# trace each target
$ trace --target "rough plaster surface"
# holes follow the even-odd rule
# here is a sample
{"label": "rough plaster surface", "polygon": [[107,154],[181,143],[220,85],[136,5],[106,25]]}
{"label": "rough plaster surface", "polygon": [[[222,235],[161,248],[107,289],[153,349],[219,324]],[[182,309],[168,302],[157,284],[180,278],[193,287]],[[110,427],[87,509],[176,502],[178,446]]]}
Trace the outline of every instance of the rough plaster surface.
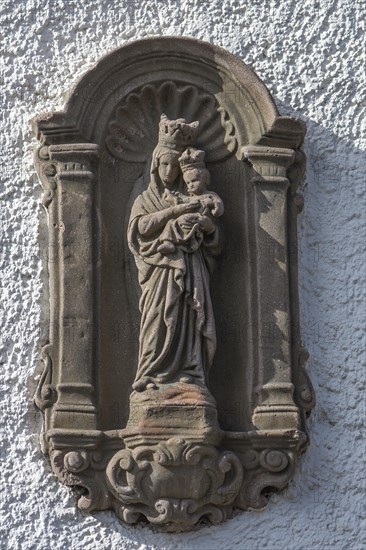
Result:
{"label": "rough plaster surface", "polygon": [[[360,549],[365,542],[365,524],[362,519],[362,490],[364,447],[361,435],[364,391],[362,330],[364,321],[363,300],[365,205],[362,198],[365,166],[361,128],[362,103],[365,92],[361,1],[336,0],[228,1],[90,0],[86,2],[55,0],[2,0],[1,25],[6,29],[1,70],[3,123],[1,137],[4,147],[1,173],[2,291],[1,378],[1,507],[0,526],[1,548],[74,549],[144,548],[211,549],[227,548],[254,549]],[[289,490],[274,497],[266,510],[259,513],[240,513],[221,526],[201,528],[188,534],[166,535],[152,532],[148,527],[125,527],[110,512],[86,517],[76,510],[71,493],[54,479],[37,447],[38,422],[31,403],[40,333],[41,253],[38,241],[41,191],[32,166],[32,154],[35,144],[27,123],[34,114],[61,107],[69,87],[105,53],[127,41],[151,35],[184,35],[206,40],[228,49],[252,66],[272,92],[282,113],[301,117],[309,125],[305,148],[308,158],[308,172],[304,183],[305,209],[299,220],[300,294],[304,342],[312,357],[309,369],[317,394],[317,405],[310,422],[311,445]]]}

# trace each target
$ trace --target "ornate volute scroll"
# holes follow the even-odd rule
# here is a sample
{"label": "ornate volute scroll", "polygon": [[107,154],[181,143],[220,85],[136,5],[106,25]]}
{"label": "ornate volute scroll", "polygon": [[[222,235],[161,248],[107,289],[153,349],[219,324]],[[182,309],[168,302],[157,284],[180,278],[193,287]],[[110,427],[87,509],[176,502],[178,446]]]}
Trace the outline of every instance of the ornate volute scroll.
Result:
{"label": "ornate volute scroll", "polygon": [[271,489],[282,490],[291,479],[299,456],[307,446],[306,417],[314,404],[314,395],[305,367],[307,352],[301,346],[297,292],[296,217],[303,204],[297,189],[304,171],[305,158],[300,149],[305,132],[302,122],[279,115],[266,87],[246,65],[218,47],[191,39],[159,38],[134,42],[111,53],[79,81],[63,111],[37,116],[32,126],[41,144],[34,159],[44,190],[43,202],[48,214],[48,257],[44,267],[49,272],[50,328],[40,354],[44,365],[35,396],[35,404],[45,414],[41,449],[50,456],[52,468],[60,481],[76,489],[79,509],[88,512],[112,508],[124,523],[146,521],[165,531],[185,531],[204,520],[216,525],[229,517],[233,509],[251,510],[264,508]]}

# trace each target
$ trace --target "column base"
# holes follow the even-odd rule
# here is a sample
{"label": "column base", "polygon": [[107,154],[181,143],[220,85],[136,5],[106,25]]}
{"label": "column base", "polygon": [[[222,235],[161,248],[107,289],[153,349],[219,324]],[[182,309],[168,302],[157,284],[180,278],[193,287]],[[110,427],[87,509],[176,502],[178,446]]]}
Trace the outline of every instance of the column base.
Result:
{"label": "column base", "polygon": [[255,408],[252,418],[252,421],[257,430],[285,429],[300,429],[300,417],[298,408],[294,405],[293,406],[275,405],[270,405],[261,405]]}
{"label": "column base", "polygon": [[293,399],[294,387],[293,383],[283,382],[271,382],[262,386],[259,391],[260,401],[253,413],[252,420],[255,427],[260,430],[275,429],[300,429],[300,413],[298,408],[295,404]]}

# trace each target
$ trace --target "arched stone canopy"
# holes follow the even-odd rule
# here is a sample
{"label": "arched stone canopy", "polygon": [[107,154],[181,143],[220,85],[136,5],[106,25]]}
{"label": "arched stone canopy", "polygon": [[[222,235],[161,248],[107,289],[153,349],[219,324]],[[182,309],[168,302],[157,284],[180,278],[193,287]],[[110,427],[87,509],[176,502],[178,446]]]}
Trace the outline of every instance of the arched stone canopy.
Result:
{"label": "arched stone canopy", "polygon": [[179,81],[188,85],[195,86],[199,91],[213,95],[221,106],[227,111],[234,126],[239,149],[244,146],[256,144],[297,148],[301,145],[306,127],[299,121],[289,117],[281,117],[267,88],[250,67],[230,53],[216,46],[190,38],[159,37],[140,40],[123,46],[105,56],[79,80],[69,94],[69,98],[63,111],[37,116],[33,122],[33,128],[38,138],[47,145],[60,143],[67,133],[69,141],[77,142],[84,141],[101,144],[107,124],[117,104],[121,103],[129,95],[144,86],[169,81]]}

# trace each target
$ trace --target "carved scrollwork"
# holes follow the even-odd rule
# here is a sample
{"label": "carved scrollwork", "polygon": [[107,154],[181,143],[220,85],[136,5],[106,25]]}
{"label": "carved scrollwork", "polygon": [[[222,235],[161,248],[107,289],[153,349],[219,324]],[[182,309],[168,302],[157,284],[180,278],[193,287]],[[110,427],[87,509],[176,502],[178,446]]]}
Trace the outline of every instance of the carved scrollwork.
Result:
{"label": "carved scrollwork", "polygon": [[267,470],[273,472],[278,472],[283,470],[287,467],[289,460],[287,454],[280,450],[274,450],[269,449],[262,451],[259,457],[259,462],[262,467]]}
{"label": "carved scrollwork", "polygon": [[[79,509],[85,512],[91,512],[94,510],[103,510],[111,507],[113,498],[107,487],[105,477],[105,472],[106,464],[109,459],[109,455],[104,455],[102,464],[100,460],[100,453],[93,451],[76,450],[64,452],[65,451],[56,450],[51,453],[51,462],[53,470],[62,483],[74,489],[78,499],[78,505]],[[99,460],[95,459],[99,456]]]}
{"label": "carved scrollwork", "polygon": [[227,111],[223,107],[218,105],[214,96],[191,85],[181,84],[169,81],[162,84],[146,85],[136,92],[130,93],[116,109],[114,118],[109,125],[109,130],[106,140],[107,147],[111,154],[119,159],[134,162],[146,162],[156,143],[156,129],[158,121],[162,112],[166,112],[168,116],[176,118],[181,117],[190,120],[198,120],[200,129],[196,142],[196,146],[205,148],[207,162],[223,160],[235,152],[237,145],[234,126]]}
{"label": "carved scrollwork", "polygon": [[220,507],[209,505],[200,506],[191,499],[159,499],[153,508],[146,506],[137,504],[132,507],[121,504],[115,508],[119,517],[127,523],[136,523],[141,515],[145,517],[151,524],[159,526],[161,530],[164,524],[164,530],[177,532],[188,530],[204,518],[208,520],[211,524],[216,525],[222,522],[229,516],[230,508]]}
{"label": "carved scrollwork", "polygon": [[293,197],[294,202],[298,213],[301,213],[304,207],[304,198],[302,194],[300,193],[295,193]]}
{"label": "carved scrollwork", "polygon": [[135,523],[141,515],[154,524],[163,526],[168,530],[187,530],[204,517],[209,517],[212,523],[219,523],[227,517],[241,487],[243,476],[243,471],[240,461],[233,452],[227,451],[221,452],[215,448],[201,444],[187,443],[184,439],[172,438],[166,442],[151,446],[145,445],[133,450],[125,449],[117,453],[110,462],[107,468],[107,476],[112,492],[120,503],[118,510],[121,519],[130,523]]}
{"label": "carved scrollwork", "polygon": [[37,407],[42,411],[51,406],[56,400],[57,394],[55,388],[51,382],[52,378],[52,360],[50,355],[48,351],[49,346],[47,345],[41,350],[41,358],[44,364],[44,368],[37,386],[36,391],[34,397],[34,401]]}
{"label": "carved scrollwork", "polygon": [[309,353],[303,348],[301,348],[298,358],[299,379],[299,383],[296,389],[296,392],[299,404],[302,410],[304,410],[308,415],[315,405],[315,393],[311,382],[306,370],[306,365],[308,361],[309,357]]}
{"label": "carved scrollwork", "polygon": [[238,500],[238,506],[243,509],[261,509],[265,508],[268,502],[268,495],[275,490],[279,490],[284,489],[292,477],[295,465],[295,457],[292,451],[273,449],[267,449],[259,451],[253,449],[245,452],[242,456],[245,470],[244,480]]}
{"label": "carved scrollwork", "polygon": [[37,150],[35,159],[35,163],[44,191],[42,199],[42,204],[47,208],[50,204],[54,198],[57,187],[56,176],[57,171],[56,166],[50,159],[49,150],[48,146],[43,145]]}
{"label": "carved scrollwork", "polygon": [[244,466],[246,470],[251,470],[256,468],[261,467],[265,470],[273,472],[278,472],[283,470],[287,467],[289,460],[287,454],[281,450],[273,449],[265,449],[260,452],[256,450],[252,449],[251,450],[245,451],[242,456]]}
{"label": "carved scrollwork", "polygon": [[84,451],[85,452],[69,451],[64,457],[64,462],[65,468],[69,471],[73,473],[77,473],[82,471],[86,469],[89,465],[89,458],[88,454]]}

